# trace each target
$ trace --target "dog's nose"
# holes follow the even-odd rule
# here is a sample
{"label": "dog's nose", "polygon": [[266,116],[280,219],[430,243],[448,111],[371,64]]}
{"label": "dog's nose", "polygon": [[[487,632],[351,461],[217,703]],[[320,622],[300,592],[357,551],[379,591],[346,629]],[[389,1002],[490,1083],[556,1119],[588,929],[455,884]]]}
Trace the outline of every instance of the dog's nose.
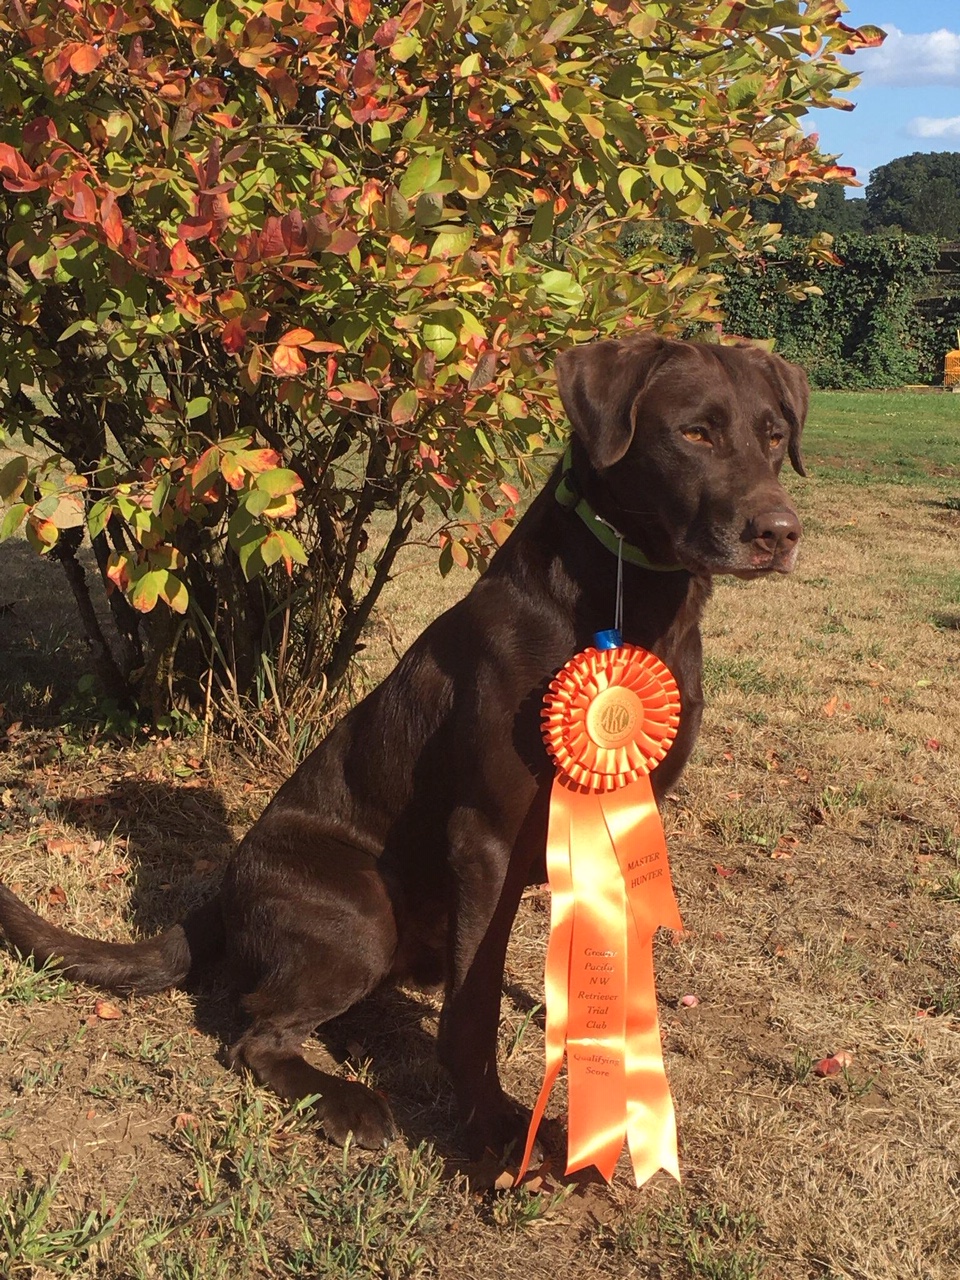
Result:
{"label": "dog's nose", "polygon": [[771,555],[789,552],[799,540],[801,535],[801,524],[796,514],[787,508],[765,512],[752,518],[748,527],[748,536],[758,550]]}

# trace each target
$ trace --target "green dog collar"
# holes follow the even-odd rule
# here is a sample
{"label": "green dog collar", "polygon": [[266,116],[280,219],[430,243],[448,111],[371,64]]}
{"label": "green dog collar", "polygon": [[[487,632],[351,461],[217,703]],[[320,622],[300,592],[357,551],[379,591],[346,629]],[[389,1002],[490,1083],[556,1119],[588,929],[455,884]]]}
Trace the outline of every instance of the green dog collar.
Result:
{"label": "green dog collar", "polygon": [[675,572],[683,570],[683,565],[662,565],[651,562],[641,549],[623,539],[619,532],[597,514],[577,489],[572,471],[572,452],[569,444],[562,460],[563,471],[555,492],[556,501],[564,508],[573,511],[583,522],[596,539],[614,555],[621,554],[624,561],[654,572]]}

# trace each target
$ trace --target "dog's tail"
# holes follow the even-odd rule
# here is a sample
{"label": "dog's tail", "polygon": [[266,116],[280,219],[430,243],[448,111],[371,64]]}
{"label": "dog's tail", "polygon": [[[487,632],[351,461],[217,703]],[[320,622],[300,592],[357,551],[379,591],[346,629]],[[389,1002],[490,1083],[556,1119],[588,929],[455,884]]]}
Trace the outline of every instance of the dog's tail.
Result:
{"label": "dog's tail", "polygon": [[22,954],[43,962],[53,959],[56,966],[71,978],[118,992],[132,991],[153,992],[180,985],[199,968],[216,958],[224,948],[225,932],[219,898],[215,898],[191,912],[183,921],[154,938],[127,944],[91,940],[71,933],[42,919],[7,888],[0,883],[0,929],[8,942]]}

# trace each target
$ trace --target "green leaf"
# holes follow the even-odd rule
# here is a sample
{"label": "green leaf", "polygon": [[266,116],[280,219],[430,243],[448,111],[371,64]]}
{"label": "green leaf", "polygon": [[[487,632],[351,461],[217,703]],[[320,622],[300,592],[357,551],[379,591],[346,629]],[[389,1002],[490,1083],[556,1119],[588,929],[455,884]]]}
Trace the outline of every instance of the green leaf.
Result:
{"label": "green leaf", "polygon": [[161,589],[165,584],[168,575],[166,570],[154,569],[141,573],[134,579],[128,592],[128,597],[132,606],[139,612],[144,613],[151,612],[156,605]]}
{"label": "green leaf", "polygon": [[394,401],[390,411],[391,421],[397,425],[403,425],[413,421],[417,414],[419,403],[418,393],[415,388],[407,388]]}
{"label": "green leaf", "polygon": [[553,44],[561,39],[576,27],[586,12],[586,6],[581,4],[570,10],[565,11],[557,15],[543,36],[544,43]]}
{"label": "green leaf", "polygon": [[0,543],[11,536],[21,525],[29,510],[28,503],[16,503],[7,510],[0,521]]}
{"label": "green leaf", "polygon": [[430,258],[435,259],[442,259],[454,256],[460,256],[469,249],[474,239],[473,229],[469,227],[441,231],[436,237],[430,251]]}
{"label": "green leaf", "polygon": [[0,501],[9,502],[20,497],[25,487],[29,471],[29,461],[24,455],[16,455],[7,462],[0,471]]}
{"label": "green leaf", "polygon": [[89,510],[87,517],[87,529],[91,539],[98,537],[104,530],[114,510],[113,500],[108,496],[97,501]]}
{"label": "green leaf", "polygon": [[[298,475],[292,470],[283,468],[277,468],[263,472],[256,476],[255,481],[256,488],[267,494],[271,499],[294,493],[303,488],[303,483]],[[248,501],[248,511],[250,506]]]}
{"label": "green leaf", "polygon": [[531,243],[539,243],[550,239],[553,233],[554,219],[554,209],[552,200],[546,200],[538,206],[531,225],[530,236]]}
{"label": "green leaf", "polygon": [[488,460],[492,462],[496,462],[496,454],[488,437],[485,431],[480,428],[475,428],[475,435]]}
{"label": "green leaf", "polygon": [[286,557],[299,564],[308,564],[308,559],[306,553],[299,539],[287,530],[275,530],[273,536],[278,539]]}
{"label": "green leaf", "polygon": [[764,77],[758,74],[743,76],[727,87],[726,94],[728,105],[735,111],[755,102],[764,86]]}
{"label": "green leaf", "polygon": [[542,272],[539,278],[540,287],[548,294],[571,307],[579,307],[583,304],[585,297],[583,289],[573,276],[569,272],[553,269]]}
{"label": "green leaf", "polygon": [[175,575],[168,571],[164,571],[164,576],[159,591],[159,595],[169,606],[175,612],[182,615],[186,612],[189,602],[189,593],[183,582]]}
{"label": "green leaf", "polygon": [[441,179],[443,162],[442,152],[417,155],[408,166],[399,184],[400,194],[408,199],[416,197],[423,192],[432,190]]}
{"label": "green leaf", "polygon": [[193,399],[188,402],[185,408],[185,416],[188,421],[193,420],[206,414],[209,410],[212,402],[208,396],[201,396]]}

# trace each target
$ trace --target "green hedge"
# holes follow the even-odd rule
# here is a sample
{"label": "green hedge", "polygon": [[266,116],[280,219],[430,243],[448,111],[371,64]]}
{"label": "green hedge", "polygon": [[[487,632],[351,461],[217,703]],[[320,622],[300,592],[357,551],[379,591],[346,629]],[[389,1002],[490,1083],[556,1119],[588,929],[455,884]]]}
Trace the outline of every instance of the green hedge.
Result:
{"label": "green hedge", "polygon": [[[776,257],[749,271],[726,269],[726,328],[747,338],[774,339],[778,352],[806,367],[813,385],[823,388],[879,388],[921,383],[938,384],[942,380],[944,355],[956,345],[956,332],[960,325],[960,281],[936,270],[942,254],[936,238],[904,235],[867,235],[858,233],[837,236],[834,248],[843,265],[812,265],[805,239],[786,236],[775,248]],[[803,283],[813,281],[822,293],[800,301],[791,297]]]}

